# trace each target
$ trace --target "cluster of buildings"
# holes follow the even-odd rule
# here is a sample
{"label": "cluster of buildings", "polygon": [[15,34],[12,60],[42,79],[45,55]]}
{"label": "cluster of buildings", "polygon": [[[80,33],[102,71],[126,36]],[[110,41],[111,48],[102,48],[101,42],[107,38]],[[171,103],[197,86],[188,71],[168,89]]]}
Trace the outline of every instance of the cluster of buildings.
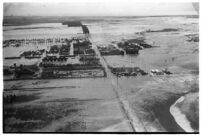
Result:
{"label": "cluster of buildings", "polygon": [[120,49],[113,45],[110,45],[106,46],[98,46],[98,50],[99,50],[102,56],[115,55],[124,55],[124,51]]}
{"label": "cluster of buildings", "polygon": [[41,69],[42,67],[42,72],[41,77],[44,78],[62,78],[83,77],[103,77],[106,75],[104,69],[100,63],[99,59],[96,54],[92,47],[91,43],[88,38],[83,39],[73,38],[72,40],[66,41],[66,45],[56,46],[58,45],[51,46],[45,57],[43,58],[41,63],[40,64]]}
{"label": "cluster of buildings", "polygon": [[139,54],[139,50],[141,50],[145,48],[151,48],[152,46],[148,44],[144,41],[145,40],[141,38],[137,38],[135,39],[131,39],[117,43],[117,45],[118,47],[123,49],[126,53],[127,54]]}
{"label": "cluster of buildings", "polygon": [[34,58],[41,58],[41,57],[45,51],[45,49],[39,49],[41,50],[29,51],[24,51],[21,55],[20,53],[20,57],[24,57],[29,59]]}
{"label": "cluster of buildings", "polygon": [[20,47],[24,45],[44,45],[56,43],[57,44],[62,44],[69,40],[70,39],[64,38],[28,38],[24,39],[12,39],[4,40],[3,42],[3,46],[4,48],[9,47]]}
{"label": "cluster of buildings", "polygon": [[3,45],[4,49],[6,47],[12,46],[13,47],[18,47],[23,43],[24,43],[25,40],[23,39],[19,40],[15,39],[10,39],[9,40],[5,40],[3,41]]}
{"label": "cluster of buildings", "polygon": [[143,70],[138,67],[110,67],[111,72],[115,75],[119,77],[120,76],[133,76],[142,75],[146,75],[149,73],[147,73]]}
{"label": "cluster of buildings", "polygon": [[[25,51],[21,53],[19,59],[22,57],[25,59],[38,59],[38,63],[31,65],[19,65],[15,64],[9,68],[5,68],[5,74],[3,75],[12,75],[14,80],[15,79],[20,79],[24,78],[28,79],[43,78],[43,79],[50,78],[66,78],[89,77],[102,77],[106,76],[106,74],[105,70],[100,63],[100,61],[93,48],[91,43],[88,38],[74,38],[70,39],[48,39],[50,42],[54,40],[54,44],[50,44],[46,45],[46,49],[38,49],[30,51]],[[33,69],[34,66],[34,71]]]}

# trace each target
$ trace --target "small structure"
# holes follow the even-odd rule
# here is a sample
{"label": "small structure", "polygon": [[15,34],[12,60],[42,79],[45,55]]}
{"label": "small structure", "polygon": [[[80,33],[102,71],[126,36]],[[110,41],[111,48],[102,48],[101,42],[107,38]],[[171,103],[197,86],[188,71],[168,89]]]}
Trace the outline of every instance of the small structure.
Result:
{"label": "small structure", "polygon": [[151,76],[158,75],[168,75],[173,74],[171,72],[166,69],[162,70],[154,69],[152,69],[150,74]]}

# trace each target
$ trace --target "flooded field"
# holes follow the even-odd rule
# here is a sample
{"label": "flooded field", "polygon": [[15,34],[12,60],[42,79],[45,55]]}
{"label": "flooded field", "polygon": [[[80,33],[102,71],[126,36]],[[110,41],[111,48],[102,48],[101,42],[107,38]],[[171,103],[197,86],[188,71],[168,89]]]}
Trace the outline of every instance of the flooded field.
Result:
{"label": "flooded field", "polygon": [[[91,132],[106,131],[111,132],[198,132],[198,122],[194,119],[199,117],[197,113],[193,116],[189,114],[191,104],[193,104],[194,110],[198,110],[198,100],[191,97],[198,96],[199,87],[192,91],[192,87],[197,86],[197,82],[199,71],[199,42],[192,40],[195,36],[199,37],[198,22],[199,18],[194,18],[186,16],[179,16],[175,17],[108,17],[99,19],[89,20],[85,19],[82,23],[88,26],[90,33],[89,38],[96,53],[107,75],[100,78],[45,79],[4,81],[4,98],[3,103],[4,123],[4,132],[80,132],[78,131]],[[68,27],[59,23],[42,23],[17,26],[3,26],[3,40],[16,39],[38,39],[83,37],[82,31],[80,27]],[[96,46],[104,46],[115,45],[119,42],[135,38],[143,37],[148,45],[154,46],[151,48],[142,48],[137,55],[127,54],[123,55],[101,56]],[[7,57],[18,57],[22,52],[48,48],[47,44],[26,44],[19,47],[8,46],[3,48],[4,67],[9,67],[15,63],[20,64],[30,64],[38,63],[40,59],[34,59],[30,60],[26,59],[4,59]],[[125,76],[119,77],[112,74],[107,66],[122,67],[138,67],[149,74],[145,76]],[[170,107],[182,96],[186,96],[185,102],[189,104],[187,107],[182,104],[178,105],[182,114],[187,115],[185,120],[177,118],[170,111]],[[159,76],[151,76],[150,73],[152,69],[162,70],[166,69],[172,73],[171,75]],[[193,130],[187,131],[178,122],[183,122],[187,121],[192,124],[191,126]],[[187,101],[190,96],[191,101]]]}

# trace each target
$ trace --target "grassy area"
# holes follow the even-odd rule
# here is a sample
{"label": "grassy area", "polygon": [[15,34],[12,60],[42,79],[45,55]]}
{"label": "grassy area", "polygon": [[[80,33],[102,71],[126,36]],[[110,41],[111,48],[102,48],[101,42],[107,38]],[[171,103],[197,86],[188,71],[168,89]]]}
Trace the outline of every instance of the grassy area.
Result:
{"label": "grassy area", "polygon": [[34,93],[36,94],[28,95],[21,95],[11,94],[7,95],[5,93],[3,99],[5,106],[7,104],[16,103],[25,102],[32,101],[38,99],[39,99],[39,93]]}
{"label": "grassy area", "polygon": [[[67,117],[71,115],[72,114],[76,114],[79,110],[76,106],[75,102],[69,102],[70,99],[65,99],[62,101],[42,102],[32,103],[24,105],[4,104],[4,109],[3,118],[4,116],[3,124],[3,128],[4,132],[31,132],[35,130],[44,128],[50,124],[52,122],[64,118],[62,117]],[[72,131],[77,125],[77,124],[73,122],[74,123],[67,123],[69,124],[65,126],[65,128],[58,129],[58,131],[65,131],[63,132]],[[27,98],[31,96],[26,97]]]}

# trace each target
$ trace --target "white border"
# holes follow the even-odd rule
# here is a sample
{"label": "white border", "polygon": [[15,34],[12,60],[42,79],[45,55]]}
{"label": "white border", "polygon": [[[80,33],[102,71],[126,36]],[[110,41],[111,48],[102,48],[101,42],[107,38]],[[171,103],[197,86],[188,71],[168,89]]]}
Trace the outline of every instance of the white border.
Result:
{"label": "white border", "polygon": [[[3,93],[3,59],[3,49],[2,51],[3,45],[2,46],[3,36],[3,31],[2,27],[3,15],[3,3],[8,2],[35,2],[39,3],[46,2],[52,2],[56,3],[61,2],[71,2],[76,3],[83,2],[81,3],[85,2],[98,3],[96,2],[107,3],[105,4],[110,3],[121,4],[122,2],[125,3],[134,3],[138,2],[143,3],[151,3],[155,2],[168,3],[176,3],[193,2],[199,2],[199,0],[165,0],[1,0],[0,11],[1,16],[0,21],[1,19],[0,34],[1,34],[0,39],[1,44],[0,51],[1,52],[0,59],[0,76],[1,74],[0,89],[2,90],[1,93],[1,98],[3,97],[2,93]],[[2,115],[3,109],[3,99],[1,99],[0,102],[1,113],[0,116],[0,133],[4,134],[2,129],[3,127],[2,123],[3,124],[2,118],[3,114]],[[199,71],[201,71],[200,58],[200,53],[199,56]],[[200,17],[199,19],[199,27],[200,25]],[[199,116],[201,116],[201,112],[199,112]],[[199,48],[199,53],[200,51],[200,47]],[[200,102],[199,105],[201,106]],[[200,84],[199,87],[200,89]],[[201,131],[201,128],[199,128],[200,129]],[[200,46],[200,42],[199,45]],[[7,135],[9,135],[8,133]],[[12,133],[11,135],[13,135]],[[200,97],[200,94],[199,95]]]}

